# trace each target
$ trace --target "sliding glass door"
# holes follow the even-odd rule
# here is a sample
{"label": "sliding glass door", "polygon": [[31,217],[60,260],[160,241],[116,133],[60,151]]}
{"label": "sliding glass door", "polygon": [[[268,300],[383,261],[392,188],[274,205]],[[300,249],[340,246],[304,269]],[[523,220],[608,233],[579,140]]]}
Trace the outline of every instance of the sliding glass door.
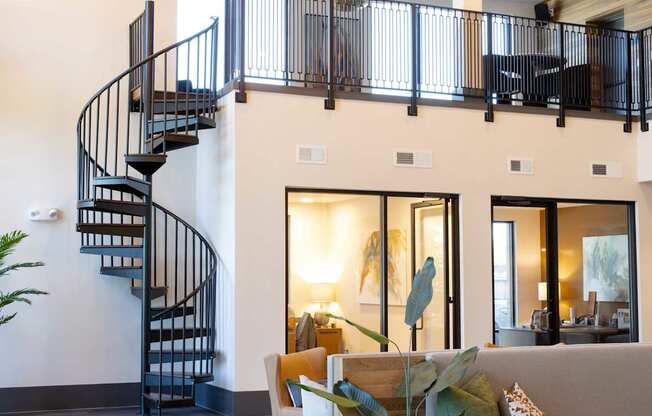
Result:
{"label": "sliding glass door", "polygon": [[[291,352],[314,346],[327,346],[329,353],[372,352],[383,348],[352,328],[324,316],[325,311],[344,316],[353,321],[388,336],[402,347],[412,345],[413,350],[428,350],[450,348],[459,345],[459,307],[456,301],[459,285],[457,270],[458,249],[457,236],[457,197],[450,195],[424,195],[400,193],[298,190],[287,191],[287,292],[288,308],[287,351]],[[404,323],[405,307],[414,274],[428,257],[433,257],[438,271],[433,283],[434,299],[413,332]],[[304,340],[311,340],[310,331],[315,331],[314,342],[306,344]]]}
{"label": "sliding glass door", "polygon": [[638,340],[636,294],[634,203],[598,201],[574,201],[495,197],[493,201],[493,275],[494,341],[500,345],[547,345],[561,342],[567,344],[633,342]]}

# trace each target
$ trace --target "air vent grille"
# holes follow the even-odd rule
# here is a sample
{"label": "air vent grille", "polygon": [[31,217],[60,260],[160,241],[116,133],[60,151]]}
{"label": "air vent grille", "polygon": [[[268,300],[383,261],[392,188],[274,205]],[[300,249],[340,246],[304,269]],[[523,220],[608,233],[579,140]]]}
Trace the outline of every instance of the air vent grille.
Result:
{"label": "air vent grille", "polygon": [[509,158],[507,161],[507,169],[510,174],[529,175],[534,175],[534,163],[532,159],[522,158]]}
{"label": "air vent grille", "polygon": [[296,162],[306,164],[327,164],[327,151],[326,146],[320,145],[297,145],[296,154]]}
{"label": "air vent grille", "polygon": [[621,162],[592,162],[590,166],[590,172],[591,176],[599,178],[623,178],[623,168]]}
{"label": "air vent grille", "polygon": [[593,164],[592,167],[592,174],[595,176],[607,176],[607,165],[605,164]]}
{"label": "air vent grille", "polygon": [[423,168],[432,168],[432,151],[420,151],[404,150],[394,151],[394,165],[398,167]]}

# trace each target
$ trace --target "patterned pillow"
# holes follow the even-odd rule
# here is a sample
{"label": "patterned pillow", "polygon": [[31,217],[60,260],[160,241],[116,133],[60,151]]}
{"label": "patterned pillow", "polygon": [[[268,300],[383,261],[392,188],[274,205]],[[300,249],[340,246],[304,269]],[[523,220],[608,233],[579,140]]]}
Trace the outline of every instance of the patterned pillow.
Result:
{"label": "patterned pillow", "polygon": [[501,414],[504,416],[544,416],[544,414],[532,401],[518,384],[519,383],[515,383],[510,391],[503,390],[500,402],[501,408]]}

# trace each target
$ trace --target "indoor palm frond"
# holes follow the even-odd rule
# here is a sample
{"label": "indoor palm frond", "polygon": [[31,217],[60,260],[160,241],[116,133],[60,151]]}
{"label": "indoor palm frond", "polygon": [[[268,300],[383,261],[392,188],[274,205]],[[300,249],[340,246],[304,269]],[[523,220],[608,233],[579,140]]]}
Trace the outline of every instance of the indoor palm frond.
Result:
{"label": "indoor palm frond", "polygon": [[[41,262],[23,262],[5,266],[5,259],[14,252],[17,245],[29,235],[21,231],[13,231],[0,236],[0,277],[6,277],[11,272],[23,268],[39,267],[45,265]],[[25,288],[6,293],[0,291],[0,325],[6,324],[16,316],[16,313],[6,315],[2,314],[2,310],[9,305],[15,303],[23,303],[31,305],[31,301],[29,296],[40,295],[46,295],[49,293],[33,288]]]}

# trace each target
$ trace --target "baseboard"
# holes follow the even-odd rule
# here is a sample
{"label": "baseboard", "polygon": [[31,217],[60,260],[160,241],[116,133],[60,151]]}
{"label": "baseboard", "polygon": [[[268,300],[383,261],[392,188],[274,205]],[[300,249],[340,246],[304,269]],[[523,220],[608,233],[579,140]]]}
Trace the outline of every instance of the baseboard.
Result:
{"label": "baseboard", "polygon": [[139,404],[140,388],[140,383],[116,383],[114,384],[101,384],[79,385],[0,388],[0,413],[8,413],[59,410],[95,408],[120,407],[136,406]]}
{"label": "baseboard", "polygon": [[258,416],[271,415],[271,409],[268,391],[249,391],[235,392],[228,390],[209,384],[197,385],[196,392],[196,405],[226,416]]}
{"label": "baseboard", "polygon": [[[139,405],[140,389],[140,383],[117,383],[113,384],[101,384],[79,385],[0,388],[0,414],[8,414],[28,412],[85,409],[131,407]],[[196,386],[196,405],[225,416],[262,416],[271,414],[268,391],[233,392],[210,384],[201,384]]]}

